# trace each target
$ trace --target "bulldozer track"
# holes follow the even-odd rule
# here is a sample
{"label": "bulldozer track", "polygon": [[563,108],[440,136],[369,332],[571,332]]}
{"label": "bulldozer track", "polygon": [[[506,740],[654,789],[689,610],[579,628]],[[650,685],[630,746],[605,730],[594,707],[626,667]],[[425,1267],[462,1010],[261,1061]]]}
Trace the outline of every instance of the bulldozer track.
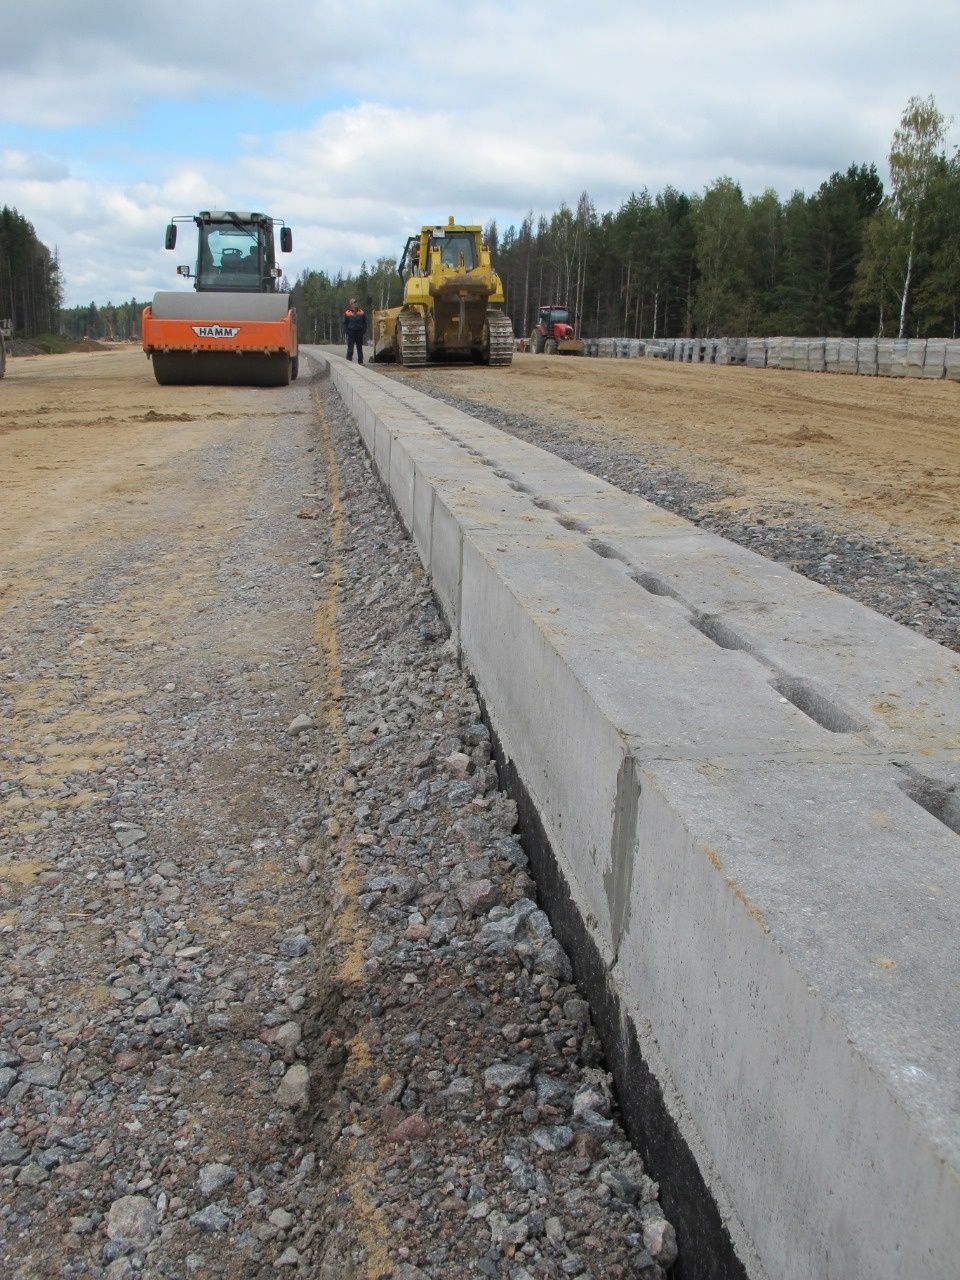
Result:
{"label": "bulldozer track", "polygon": [[427,364],[427,344],[425,323],[423,317],[417,314],[398,317],[397,361],[405,367],[421,367]]}
{"label": "bulldozer track", "polygon": [[514,347],[514,334],[511,319],[498,310],[488,310],[486,319],[489,335],[489,351],[487,363],[491,366],[509,366],[512,362]]}

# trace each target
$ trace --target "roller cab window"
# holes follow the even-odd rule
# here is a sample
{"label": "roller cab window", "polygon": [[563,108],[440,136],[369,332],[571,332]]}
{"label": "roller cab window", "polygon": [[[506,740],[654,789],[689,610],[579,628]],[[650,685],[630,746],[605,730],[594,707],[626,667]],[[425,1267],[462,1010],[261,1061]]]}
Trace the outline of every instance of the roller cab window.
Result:
{"label": "roller cab window", "polygon": [[198,285],[199,289],[229,290],[259,290],[264,271],[264,255],[260,229],[256,224],[239,223],[232,225],[200,226],[200,268]]}

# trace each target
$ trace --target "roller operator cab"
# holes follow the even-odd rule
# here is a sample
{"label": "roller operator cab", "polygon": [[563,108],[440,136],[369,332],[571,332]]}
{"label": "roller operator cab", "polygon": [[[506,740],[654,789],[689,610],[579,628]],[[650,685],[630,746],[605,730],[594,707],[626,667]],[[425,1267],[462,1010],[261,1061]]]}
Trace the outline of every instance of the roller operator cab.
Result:
{"label": "roller operator cab", "polygon": [[512,323],[503,311],[504,293],[479,225],[457,224],[452,215],[445,226],[423,226],[418,234],[408,238],[397,268],[403,285],[403,304],[373,312],[374,360],[394,360],[406,366],[423,366],[427,361],[449,357],[498,366],[511,364],[514,342]]}
{"label": "roller operator cab", "polygon": [[194,222],[197,230],[195,266],[179,265],[176,274],[193,281],[193,292],[158,292],[143,314],[143,348],[152,361],[157,381],[164,384],[205,383],[269,386],[285,385],[298,374],[297,320],[288,294],[278,287],[283,274],[275,259],[275,228],[279,225],[280,252],[292,252],[292,229],[265,214],[251,212],[205,211],[191,217],[176,217],[166,228],[165,249],[176,249],[181,224]]}

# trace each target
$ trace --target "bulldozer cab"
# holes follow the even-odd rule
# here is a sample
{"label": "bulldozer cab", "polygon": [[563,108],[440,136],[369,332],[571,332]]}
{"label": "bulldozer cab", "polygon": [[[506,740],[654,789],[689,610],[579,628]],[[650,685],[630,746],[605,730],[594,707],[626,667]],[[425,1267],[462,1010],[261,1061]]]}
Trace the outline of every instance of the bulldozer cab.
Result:
{"label": "bulldozer cab", "polygon": [[476,237],[471,233],[463,231],[450,232],[443,229],[436,229],[430,237],[429,244],[431,255],[438,255],[440,267],[454,270],[473,270],[478,266]]}
{"label": "bulldozer cab", "polygon": [[[194,221],[198,229],[198,245],[196,269],[192,274],[188,267],[178,267],[178,275],[194,278],[194,288],[199,292],[225,292],[272,293],[277,291],[278,281],[282,273],[276,264],[273,219],[258,213],[213,212],[205,211],[191,219],[177,218],[167,228],[166,247],[171,250],[177,242],[177,222]],[[281,226],[281,250],[288,252],[293,248],[290,227]]]}
{"label": "bulldozer cab", "polygon": [[423,276],[454,271],[473,271],[480,267],[490,267],[489,252],[482,246],[479,230],[449,225],[445,227],[424,227],[420,234],[409,237],[398,265],[398,272],[404,283],[411,276]]}

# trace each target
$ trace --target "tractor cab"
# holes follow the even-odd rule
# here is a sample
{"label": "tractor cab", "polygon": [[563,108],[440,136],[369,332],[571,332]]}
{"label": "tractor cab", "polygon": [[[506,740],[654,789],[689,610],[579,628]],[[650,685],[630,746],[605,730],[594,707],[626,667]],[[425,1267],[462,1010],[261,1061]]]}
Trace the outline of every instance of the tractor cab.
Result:
{"label": "tractor cab", "polygon": [[[569,311],[565,307],[551,306],[542,307],[539,312],[539,325],[543,327],[545,337],[566,337],[568,329],[572,336],[572,328]],[[560,332],[556,332],[559,327]]]}
{"label": "tractor cab", "polygon": [[[198,229],[198,250],[195,272],[185,265],[177,268],[178,275],[194,279],[194,288],[199,292],[275,293],[282,273],[275,260],[274,219],[260,213],[221,211],[204,211],[194,217],[175,218],[167,227],[165,244],[167,249],[174,249],[177,239],[177,223],[193,221]],[[280,247],[283,252],[292,251],[292,231],[281,222]]]}

